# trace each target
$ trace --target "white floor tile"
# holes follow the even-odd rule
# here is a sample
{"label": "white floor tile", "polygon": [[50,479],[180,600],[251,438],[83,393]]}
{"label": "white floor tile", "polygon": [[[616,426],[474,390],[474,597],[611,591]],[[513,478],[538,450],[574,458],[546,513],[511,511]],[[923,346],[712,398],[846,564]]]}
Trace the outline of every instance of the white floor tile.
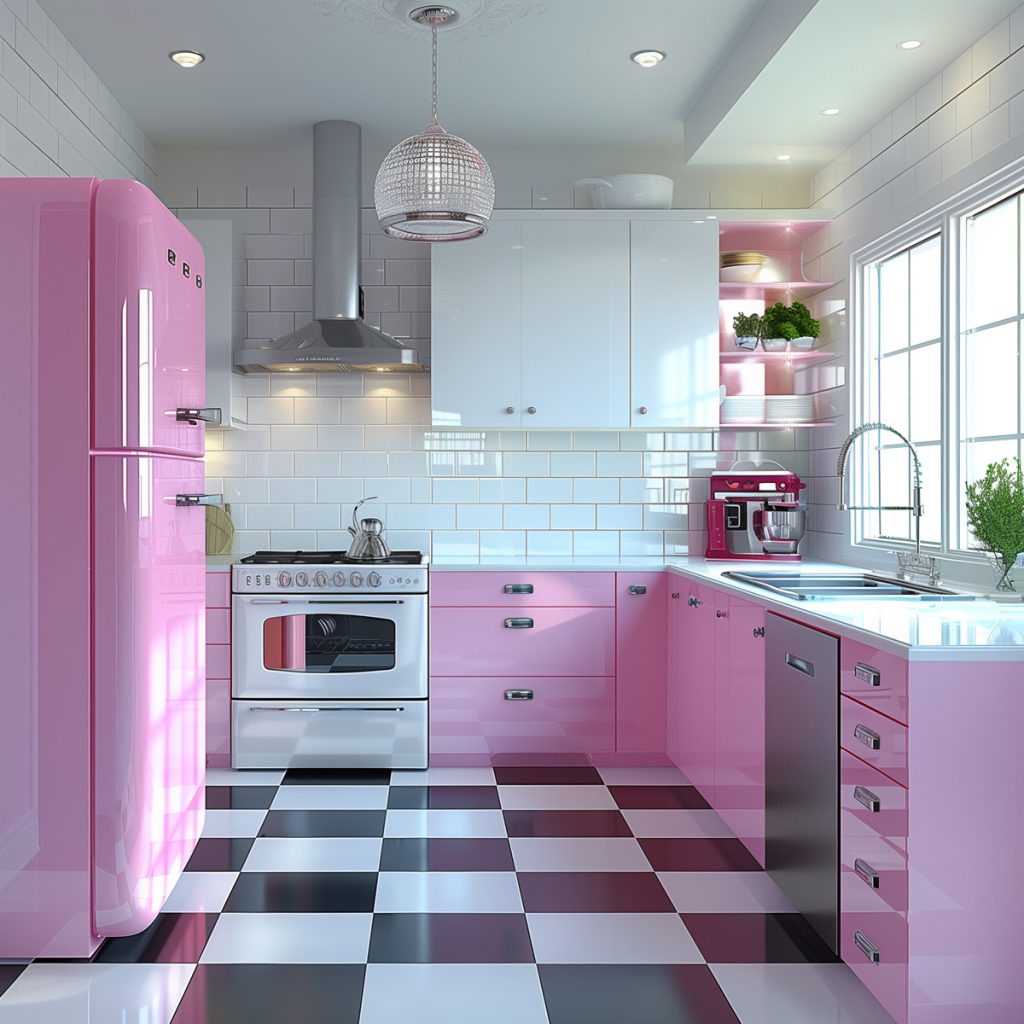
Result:
{"label": "white floor tile", "polygon": [[365,963],[368,950],[372,914],[333,914],[229,913],[220,915],[201,958],[202,963]]}
{"label": "white floor tile", "polygon": [[245,872],[315,872],[320,871],[341,872],[345,871],[374,872],[379,869],[382,843],[379,838],[283,838],[272,837],[256,839],[243,867]]}
{"label": "white floor tile", "polygon": [[237,809],[207,809],[202,838],[243,838],[256,836],[263,822],[267,812],[263,810]]}
{"label": "white floor tile", "polygon": [[194,970],[192,964],[128,964],[39,963],[29,966],[0,999],[0,1024],[85,1024],[89,1022],[119,1024],[169,1024]]}
{"label": "white floor tile", "polygon": [[634,835],[639,838],[733,838],[733,833],[714,810],[698,810],[626,809],[621,812]]}
{"label": "white floor tile", "polygon": [[217,768],[207,768],[206,782],[207,786],[238,786],[242,785],[265,786],[279,785],[283,779],[284,771],[270,770],[240,770]]}
{"label": "white floor tile", "polygon": [[530,964],[371,964],[367,968],[360,1020],[360,1024],[396,1024],[403,1021],[421,1024],[507,1024],[549,1024],[536,967]]}
{"label": "white floor tile", "polygon": [[495,786],[495,780],[492,768],[483,767],[436,767],[423,770],[397,770],[392,772],[391,784],[397,786],[407,785],[422,786],[457,785],[462,786]]}
{"label": "white floor tile", "polygon": [[318,785],[310,786],[290,785],[279,788],[271,805],[271,810],[308,809],[312,810],[383,809],[387,807],[388,793],[388,786],[340,786]]}
{"label": "white floor tile", "polygon": [[600,964],[623,963],[704,963],[703,958],[681,919],[676,914],[624,913],[588,913],[580,914],[543,913],[526,915],[537,963],[581,963]]}
{"label": "white floor tile", "polygon": [[163,907],[163,912],[184,913],[220,913],[237,877],[236,872],[197,872],[187,871],[182,874]]}
{"label": "white floor tile", "polygon": [[891,1020],[845,964],[715,964],[711,969],[742,1024],[891,1024]]}
{"label": "white floor tile", "polygon": [[637,841],[631,838],[538,838],[510,838],[514,863],[517,871],[650,871],[650,865]]}
{"label": "white floor tile", "polygon": [[501,810],[413,809],[397,809],[387,811],[385,823],[384,838],[428,837],[433,838],[505,838],[507,834]]}
{"label": "white floor tile", "polygon": [[677,910],[682,913],[794,913],[794,907],[771,878],[765,872],[659,872],[658,877]]}
{"label": "white floor tile", "polygon": [[515,872],[382,872],[378,878],[375,908],[376,913],[522,913],[523,906]]}
{"label": "white floor tile", "polygon": [[519,786],[498,786],[499,800],[503,810],[543,810],[547,809],[564,810],[617,809],[617,805],[605,786],[571,785],[532,785]]}
{"label": "white floor tile", "polygon": [[688,785],[690,781],[676,768],[671,766],[653,767],[623,767],[608,766],[597,768],[606,785]]}

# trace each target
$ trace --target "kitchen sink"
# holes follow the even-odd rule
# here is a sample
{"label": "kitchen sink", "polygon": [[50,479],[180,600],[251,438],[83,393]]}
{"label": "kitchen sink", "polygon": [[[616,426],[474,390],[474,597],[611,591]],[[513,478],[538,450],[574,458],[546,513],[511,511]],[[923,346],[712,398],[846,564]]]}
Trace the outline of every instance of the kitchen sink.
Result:
{"label": "kitchen sink", "polygon": [[955,592],[945,588],[869,573],[856,572],[844,573],[766,572],[726,571],[722,576],[788,597],[803,600],[877,599],[906,598],[922,600],[959,601],[975,600],[974,596]]}

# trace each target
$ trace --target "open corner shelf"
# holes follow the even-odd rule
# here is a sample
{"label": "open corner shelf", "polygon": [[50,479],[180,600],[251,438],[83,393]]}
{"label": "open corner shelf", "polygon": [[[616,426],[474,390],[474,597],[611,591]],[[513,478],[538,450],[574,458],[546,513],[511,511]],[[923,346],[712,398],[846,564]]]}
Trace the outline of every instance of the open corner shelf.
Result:
{"label": "open corner shelf", "polygon": [[781,293],[808,294],[826,289],[832,286],[835,282],[820,281],[795,280],[776,282],[720,282],[719,287],[721,299],[751,299],[760,298],[769,293]]}
{"label": "open corner shelf", "polygon": [[721,422],[719,430],[773,430],[796,429],[808,429],[829,427],[833,425],[833,421],[773,422],[735,422]]}
{"label": "open corner shelf", "polygon": [[725,364],[746,363],[751,364],[766,363],[800,364],[805,367],[835,359],[837,354],[829,351],[814,349],[792,349],[787,351],[769,352],[762,349],[746,350],[738,348],[734,350],[722,350],[719,354],[719,361]]}

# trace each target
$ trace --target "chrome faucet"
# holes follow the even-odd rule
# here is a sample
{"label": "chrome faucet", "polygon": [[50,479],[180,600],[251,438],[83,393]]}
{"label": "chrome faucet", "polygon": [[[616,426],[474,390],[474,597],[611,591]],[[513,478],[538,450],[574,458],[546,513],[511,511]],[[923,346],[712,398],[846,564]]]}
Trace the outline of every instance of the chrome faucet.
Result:
{"label": "chrome faucet", "polygon": [[[840,511],[911,511],[915,521],[915,551],[913,555],[902,551],[896,551],[899,569],[897,574],[899,578],[906,578],[912,574],[926,575],[933,584],[940,582],[940,573],[937,559],[921,555],[921,518],[923,511],[921,500],[921,463],[915,448],[906,436],[891,426],[880,422],[862,424],[849,434],[841,446],[837,461],[837,474],[839,481],[839,504],[835,507]],[[891,506],[887,505],[869,506],[847,505],[845,501],[845,474],[848,455],[854,441],[863,434],[870,431],[884,431],[894,435],[905,444],[913,460],[913,477],[912,504],[908,506]]]}

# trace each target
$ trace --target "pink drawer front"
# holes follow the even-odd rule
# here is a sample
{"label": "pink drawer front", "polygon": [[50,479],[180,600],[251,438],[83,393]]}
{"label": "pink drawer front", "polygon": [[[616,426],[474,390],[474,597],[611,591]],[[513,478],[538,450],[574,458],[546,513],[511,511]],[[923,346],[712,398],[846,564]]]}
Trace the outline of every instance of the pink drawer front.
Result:
{"label": "pink drawer front", "polygon": [[230,644],[230,613],[228,608],[208,608],[206,612],[206,639],[208,644]]}
{"label": "pink drawer front", "polygon": [[613,608],[531,608],[521,609],[440,607],[432,609],[430,625],[430,673],[434,676],[612,676],[615,672],[615,612]]}
{"label": "pink drawer front", "polygon": [[905,852],[880,836],[841,835],[840,846],[840,865],[844,878],[843,885],[849,884],[851,892],[856,893],[858,883],[873,897],[878,897],[891,909],[905,912],[908,907],[908,879],[907,858]]}
{"label": "pink drawer front", "polygon": [[908,728],[860,704],[844,694],[840,701],[840,746],[888,775],[904,786],[908,785],[907,745]]}
{"label": "pink drawer front", "polygon": [[432,607],[451,606],[483,606],[506,607],[533,606],[613,606],[615,602],[615,575],[611,573],[589,572],[522,572],[510,570],[506,572],[435,572],[430,575],[430,602]]}
{"label": "pink drawer front", "polygon": [[230,572],[218,572],[206,571],[206,603],[208,608],[228,608],[230,604]]}
{"label": "pink drawer front", "polygon": [[430,684],[430,755],[457,755],[461,758],[479,758],[479,763],[486,765],[493,754],[587,753],[610,752],[615,749],[615,683],[613,678],[432,678]]}
{"label": "pink drawer front", "polygon": [[884,840],[900,851],[906,852],[908,829],[908,790],[847,752],[840,750],[840,833],[842,838],[871,838]]}
{"label": "pink drawer front", "polygon": [[843,639],[841,643],[840,660],[840,685],[842,693],[847,694],[904,724],[908,723],[908,664],[904,659],[851,640]]}
{"label": "pink drawer front", "polygon": [[898,1024],[907,1024],[908,959],[908,929],[905,915],[892,909],[876,894],[863,885],[857,876],[845,871],[841,874],[840,905],[840,956]]}

